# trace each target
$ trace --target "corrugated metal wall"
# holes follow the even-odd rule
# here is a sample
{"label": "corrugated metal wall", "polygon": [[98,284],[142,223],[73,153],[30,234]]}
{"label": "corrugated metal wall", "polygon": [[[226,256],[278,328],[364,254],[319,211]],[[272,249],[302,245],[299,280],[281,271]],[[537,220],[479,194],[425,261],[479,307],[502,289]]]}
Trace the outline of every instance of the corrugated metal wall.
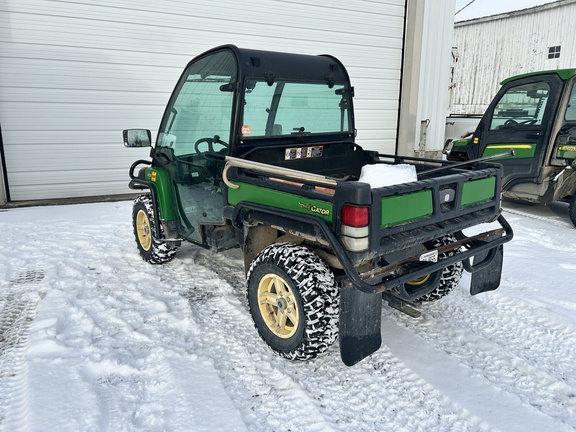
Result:
{"label": "corrugated metal wall", "polygon": [[156,130],[166,102],[181,71],[190,58],[214,46],[230,43],[245,47],[312,54],[331,53],[347,64],[356,90],[358,141],[365,147],[394,153],[397,128],[399,91],[401,70],[405,0],[359,0],[351,3],[345,0],[291,1],[276,0],[243,2],[198,0],[192,1],[178,0],[159,2],[148,0],[82,0],[73,2],[60,0],[5,0],[0,3],[0,115],[10,197],[11,201],[118,194],[127,192],[127,169],[135,159],[147,157],[147,151],[122,147],[120,131],[131,126]]}
{"label": "corrugated metal wall", "polygon": [[[451,47],[453,34],[453,28],[448,25],[438,25],[446,21],[446,18],[452,18],[454,13],[455,0],[446,0],[440,3],[427,2],[424,23],[424,37],[422,43],[422,68],[420,76],[420,84],[418,116],[420,123],[416,129],[415,144],[415,150],[429,152],[442,150],[444,144],[445,126],[445,121],[448,108],[448,91],[450,84]],[[420,156],[429,156],[429,153],[420,154]]]}
{"label": "corrugated metal wall", "polygon": [[[507,77],[534,71],[576,67],[576,48],[573,27],[576,22],[576,0],[563,0],[527,10],[467,21],[455,24],[453,45],[458,48],[460,57],[455,69],[451,112],[455,114],[482,114],[500,87],[499,83]],[[561,46],[560,58],[548,59],[548,49],[553,46]]]}

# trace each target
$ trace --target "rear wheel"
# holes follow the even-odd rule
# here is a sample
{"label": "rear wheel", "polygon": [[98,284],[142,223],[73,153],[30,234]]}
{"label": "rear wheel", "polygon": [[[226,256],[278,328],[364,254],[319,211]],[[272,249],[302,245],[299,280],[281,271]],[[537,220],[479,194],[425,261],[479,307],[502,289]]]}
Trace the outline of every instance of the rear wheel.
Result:
{"label": "rear wheel", "polygon": [[168,247],[166,243],[159,241],[156,234],[156,226],[151,195],[145,194],[136,198],[133,205],[132,220],[135,239],[141,257],[146,261],[152,264],[162,264],[173,259],[176,253],[176,249]]}
{"label": "rear wheel", "polygon": [[293,360],[305,360],[313,358],[325,351],[334,343],[338,333],[339,293],[335,286],[333,273],[319,257],[303,246],[285,243],[279,243],[268,247],[259,254],[251,264],[247,277],[247,294],[250,311],[259,334],[266,343],[281,356]]}
{"label": "rear wheel", "polygon": [[569,206],[569,216],[574,226],[576,227],[576,193],[572,195]]}
{"label": "rear wheel", "polygon": [[[443,298],[456,288],[459,282],[463,272],[463,267],[462,262],[457,262],[443,268],[443,269],[414,280],[406,284],[406,288],[408,292],[412,291],[414,292],[435,286],[429,293],[417,298],[416,301],[423,302],[432,302]],[[456,241],[453,235],[446,235],[425,244],[425,249],[434,249],[439,247]],[[455,251],[439,254],[439,258],[455,255]]]}

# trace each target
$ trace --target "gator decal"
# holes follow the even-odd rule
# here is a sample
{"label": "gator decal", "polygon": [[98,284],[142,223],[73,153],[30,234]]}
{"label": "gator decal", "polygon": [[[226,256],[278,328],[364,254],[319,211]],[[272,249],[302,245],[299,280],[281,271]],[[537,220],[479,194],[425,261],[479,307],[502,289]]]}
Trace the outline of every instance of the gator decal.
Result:
{"label": "gator decal", "polygon": [[[514,150],[515,154],[514,158],[530,158],[534,157],[535,152],[536,148],[536,144],[520,143],[515,144],[489,144],[485,149],[482,156],[483,157],[491,156],[496,154],[503,153],[512,149]],[[513,156],[506,156],[495,160],[500,160],[509,159]]]}
{"label": "gator decal", "polygon": [[432,215],[433,209],[432,190],[423,190],[417,192],[381,198],[381,227],[383,228],[417,220]]}
{"label": "gator decal", "polygon": [[174,215],[172,209],[168,176],[163,168],[147,168],[145,171],[145,179],[153,183],[156,189],[161,218],[165,220],[174,220]]}
{"label": "gator decal", "polygon": [[236,205],[242,201],[250,202],[302,213],[316,215],[329,222],[333,221],[333,207],[332,203],[304,197],[297,195],[240,182],[234,182],[240,187],[237,189],[228,188],[228,202],[232,205]]}
{"label": "gator decal", "polygon": [[303,209],[305,209],[313,213],[315,213],[326,216],[330,216],[332,210],[328,209],[322,208],[316,206],[309,203],[306,203],[298,202],[298,205]]}
{"label": "gator decal", "polygon": [[463,183],[462,191],[462,195],[460,203],[460,208],[492,200],[495,196],[496,177],[489,177],[483,179],[467,181]]}
{"label": "gator decal", "polygon": [[576,146],[572,145],[560,145],[558,149],[556,157],[559,159],[576,159]]}

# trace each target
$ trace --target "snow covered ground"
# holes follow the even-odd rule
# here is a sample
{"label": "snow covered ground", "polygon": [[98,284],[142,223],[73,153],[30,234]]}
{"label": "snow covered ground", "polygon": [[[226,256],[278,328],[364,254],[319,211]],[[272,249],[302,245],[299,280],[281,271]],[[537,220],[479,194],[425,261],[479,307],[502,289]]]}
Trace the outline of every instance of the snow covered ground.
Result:
{"label": "snow covered ground", "polygon": [[258,337],[246,308],[242,259],[237,250],[217,255],[190,245],[182,246],[174,261],[164,266],[150,266],[139,258],[132,235],[130,202],[119,202],[0,210],[0,431],[497,431],[574,431],[576,426],[576,231],[567,219],[567,206],[527,207],[507,205],[505,214],[515,229],[515,239],[506,246],[502,285],[497,291],[470,298],[467,292],[470,277],[465,275],[458,289],[444,300],[423,309],[423,317],[414,320],[386,307],[383,311],[383,346],[378,352],[350,369],[340,362],[337,344],[323,356],[307,363],[292,363],[273,354]]}

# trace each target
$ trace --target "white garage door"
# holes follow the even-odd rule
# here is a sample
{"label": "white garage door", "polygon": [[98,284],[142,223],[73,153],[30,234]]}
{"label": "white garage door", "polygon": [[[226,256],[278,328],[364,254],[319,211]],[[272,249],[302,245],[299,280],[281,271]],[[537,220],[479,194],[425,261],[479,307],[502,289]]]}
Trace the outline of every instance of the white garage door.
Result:
{"label": "white garage door", "polygon": [[45,0],[4,0],[0,9],[0,114],[2,141],[10,201],[97,196],[127,193],[128,168],[135,159],[147,157],[147,151],[123,148],[120,130],[133,127],[148,128],[155,133],[169,95],[184,66],[194,56],[214,46],[231,43],[241,47],[311,54],[329,53],[339,58],[347,67],[356,90],[356,114],[359,143],[365,147],[394,153],[396,138],[405,0],[319,0],[314,2],[274,0],[219,1],[205,0],[160,2],[143,0],[83,0],[72,2]]}

